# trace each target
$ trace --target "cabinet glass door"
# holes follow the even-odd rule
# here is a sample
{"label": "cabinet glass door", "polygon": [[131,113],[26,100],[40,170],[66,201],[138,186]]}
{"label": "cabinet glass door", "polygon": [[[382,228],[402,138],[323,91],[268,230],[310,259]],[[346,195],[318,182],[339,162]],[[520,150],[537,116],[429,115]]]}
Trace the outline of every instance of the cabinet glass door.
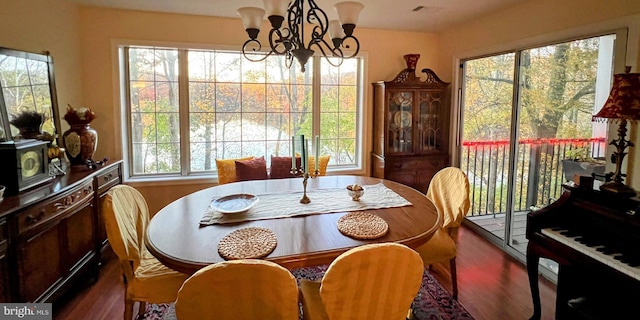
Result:
{"label": "cabinet glass door", "polygon": [[414,95],[412,91],[391,91],[388,97],[387,126],[388,130],[387,147],[390,153],[413,153],[412,123]]}
{"label": "cabinet glass door", "polygon": [[445,119],[439,116],[442,106],[444,97],[441,92],[420,91],[419,94],[419,120],[416,124],[416,129],[417,153],[427,153],[435,151],[441,151],[443,147],[444,135],[448,133],[443,128]]}

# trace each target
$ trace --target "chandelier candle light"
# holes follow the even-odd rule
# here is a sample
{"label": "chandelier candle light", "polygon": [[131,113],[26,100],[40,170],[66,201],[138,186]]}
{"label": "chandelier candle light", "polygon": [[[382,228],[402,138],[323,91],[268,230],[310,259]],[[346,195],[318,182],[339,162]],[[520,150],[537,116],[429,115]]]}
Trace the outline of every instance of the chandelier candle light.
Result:
{"label": "chandelier candle light", "polygon": [[308,153],[309,143],[302,134],[299,139],[301,147],[301,166],[299,169],[296,164],[296,158],[295,147],[296,137],[292,135],[291,141],[292,167],[290,171],[292,175],[298,176],[303,178],[303,187],[304,193],[299,203],[307,204],[311,202],[306,193],[307,183],[308,178],[317,178],[319,174],[319,136],[316,135],[313,147],[315,148],[315,168],[314,172],[309,173]]}
{"label": "chandelier candle light", "polygon": [[606,175],[608,181],[600,186],[601,190],[629,197],[636,196],[636,191],[631,187],[623,183],[626,174],[622,174],[622,163],[626,154],[625,149],[634,146],[633,142],[625,139],[627,131],[627,121],[635,122],[640,119],[640,73],[630,73],[631,67],[626,67],[626,73],[615,75],[610,95],[602,108],[597,114],[593,116],[593,120],[600,119],[606,119],[609,121],[619,121],[618,138],[609,143],[616,147],[616,151],[612,154],[612,162],[616,164],[615,171]]}
{"label": "chandelier candle light", "polygon": [[[294,57],[300,63],[302,72],[305,72],[305,66],[308,60],[316,52],[311,48],[316,47],[332,66],[339,66],[345,58],[353,58],[359,51],[359,41],[353,35],[360,12],[364,7],[362,3],[351,1],[336,3],[334,7],[339,19],[329,21],[327,14],[318,6],[314,0],[264,0],[264,9],[256,7],[243,7],[236,10],[242,19],[244,27],[249,37],[242,47],[243,54],[248,60],[256,62],[264,60],[271,54],[282,55],[286,56],[286,65],[288,69],[291,65]],[[269,39],[270,51],[264,55],[253,55],[262,49],[261,42],[257,38],[266,12],[272,28],[269,33]],[[312,28],[309,41],[305,44],[305,23],[309,24]],[[325,36],[328,32],[331,44],[325,40]],[[346,43],[347,40],[354,43],[354,48]],[[344,53],[343,48],[348,50],[350,54]]]}

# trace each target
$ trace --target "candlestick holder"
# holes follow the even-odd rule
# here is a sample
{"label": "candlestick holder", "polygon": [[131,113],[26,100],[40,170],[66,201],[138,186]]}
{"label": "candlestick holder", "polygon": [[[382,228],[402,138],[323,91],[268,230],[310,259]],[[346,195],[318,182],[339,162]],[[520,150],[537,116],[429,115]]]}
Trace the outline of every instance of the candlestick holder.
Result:
{"label": "candlestick holder", "polygon": [[303,196],[300,200],[300,203],[307,204],[311,202],[309,198],[306,193],[307,187],[307,182],[308,178],[316,178],[319,176],[319,172],[320,171],[316,170],[312,173],[306,172],[301,168],[292,168],[290,171],[291,174],[303,178]]}

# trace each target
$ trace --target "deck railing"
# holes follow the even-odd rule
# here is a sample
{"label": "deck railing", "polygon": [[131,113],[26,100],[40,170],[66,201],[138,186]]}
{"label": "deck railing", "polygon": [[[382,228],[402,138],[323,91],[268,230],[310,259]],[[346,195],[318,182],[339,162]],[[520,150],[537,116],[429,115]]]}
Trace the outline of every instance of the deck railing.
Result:
{"label": "deck railing", "polygon": [[[519,141],[516,153],[516,170],[513,207],[514,212],[525,211],[545,206],[559,198],[562,191],[562,185],[565,181],[562,170],[562,161],[573,150],[586,147],[593,158],[604,157],[606,139],[604,137],[585,139],[523,139]],[[509,162],[509,141],[471,141],[463,143],[461,158],[461,169],[467,173],[471,187],[471,205],[469,216],[495,215],[506,212]]]}

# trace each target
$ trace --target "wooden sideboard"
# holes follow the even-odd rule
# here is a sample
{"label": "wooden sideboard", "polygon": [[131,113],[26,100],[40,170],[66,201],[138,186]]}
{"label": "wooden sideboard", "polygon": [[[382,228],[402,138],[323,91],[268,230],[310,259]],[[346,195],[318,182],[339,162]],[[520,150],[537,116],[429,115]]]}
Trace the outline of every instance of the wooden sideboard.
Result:
{"label": "wooden sideboard", "polygon": [[97,278],[100,261],[100,253],[108,244],[100,212],[100,204],[106,192],[113,186],[122,183],[122,162],[118,161],[92,170],[83,166],[71,167],[66,173],[41,186],[4,199],[0,204],[0,302],[51,302],[56,300],[76,282],[83,279]]}

